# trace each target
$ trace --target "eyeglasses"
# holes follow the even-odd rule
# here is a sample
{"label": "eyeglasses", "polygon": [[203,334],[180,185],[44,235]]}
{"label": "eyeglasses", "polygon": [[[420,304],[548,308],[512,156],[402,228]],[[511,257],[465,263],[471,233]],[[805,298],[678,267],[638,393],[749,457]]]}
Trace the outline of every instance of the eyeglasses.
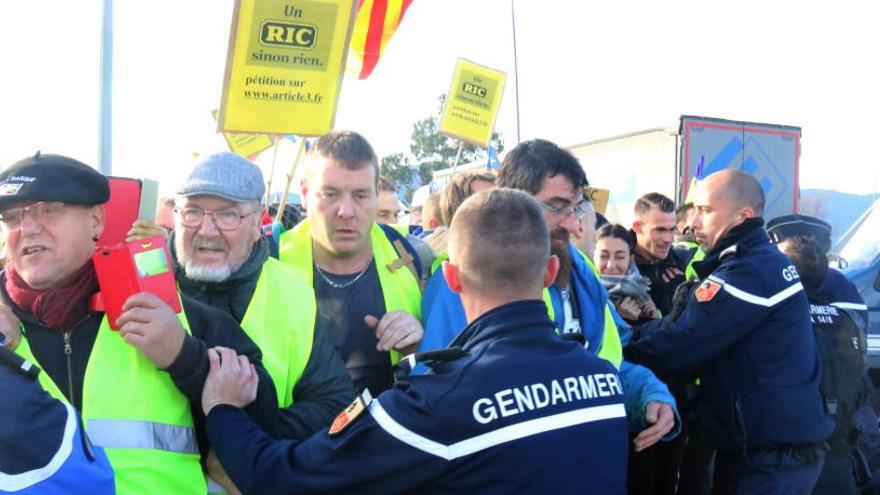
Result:
{"label": "eyeglasses", "polygon": [[233,210],[209,211],[199,208],[175,208],[175,212],[180,214],[184,226],[188,228],[196,228],[201,226],[206,216],[210,216],[218,230],[225,231],[235,230],[241,225],[241,221],[255,212],[256,210],[242,215]]}
{"label": "eyeglasses", "polygon": [[0,230],[6,233],[19,229],[23,221],[25,213],[28,213],[33,221],[43,226],[49,225],[58,220],[62,214],[65,204],[61,202],[38,202],[25,207],[15,208],[8,209],[0,212]]}
{"label": "eyeglasses", "polygon": [[539,201],[540,205],[549,211],[554,216],[564,221],[573,215],[579,220],[585,216],[587,212],[586,205],[586,201],[581,202],[575,206],[558,207]]}

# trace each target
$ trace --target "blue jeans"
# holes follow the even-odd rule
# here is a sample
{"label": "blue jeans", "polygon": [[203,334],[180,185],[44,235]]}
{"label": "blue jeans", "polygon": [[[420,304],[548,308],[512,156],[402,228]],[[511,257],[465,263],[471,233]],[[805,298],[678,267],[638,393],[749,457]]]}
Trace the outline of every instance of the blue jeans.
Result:
{"label": "blue jeans", "polygon": [[751,451],[745,454],[718,453],[716,460],[715,486],[713,493],[727,495],[810,495],[820,475],[824,461],[826,450],[825,445],[812,445],[776,449]]}

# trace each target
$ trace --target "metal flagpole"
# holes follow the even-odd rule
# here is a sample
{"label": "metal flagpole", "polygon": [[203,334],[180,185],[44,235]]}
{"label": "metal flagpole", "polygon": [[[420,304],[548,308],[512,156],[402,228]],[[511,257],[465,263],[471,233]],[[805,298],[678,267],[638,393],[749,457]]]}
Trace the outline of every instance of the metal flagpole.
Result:
{"label": "metal flagpole", "polygon": [[517,50],[516,35],[516,28],[514,6],[514,0],[511,0],[511,14],[513,38],[514,69],[515,93],[516,117],[517,139],[517,143],[521,142],[520,131],[520,116],[519,95],[518,72]]}
{"label": "metal flagpole", "polygon": [[100,107],[99,122],[99,171],[105,175],[111,175],[112,171],[112,102],[113,54],[113,0],[103,0],[101,47]]}

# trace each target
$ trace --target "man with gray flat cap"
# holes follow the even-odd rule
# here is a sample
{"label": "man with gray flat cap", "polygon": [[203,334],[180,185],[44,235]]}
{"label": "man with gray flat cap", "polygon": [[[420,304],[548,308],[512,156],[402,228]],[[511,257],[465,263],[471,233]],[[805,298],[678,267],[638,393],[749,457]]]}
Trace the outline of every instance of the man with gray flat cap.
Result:
{"label": "man with gray flat cap", "polygon": [[[198,162],[177,190],[174,215],[174,230],[169,237],[175,274],[181,291],[191,297],[231,315],[241,325],[262,351],[264,363],[275,384],[280,412],[276,432],[280,437],[301,440],[328,426],[337,412],[345,407],[355,395],[353,386],[337,353],[325,333],[314,328],[316,310],[313,289],[295,272],[270,256],[269,241],[260,231],[261,199],[266,191],[259,167],[232,152],[221,152],[206,157]],[[229,488],[222,473],[216,472],[216,478]],[[136,228],[129,235],[149,234]]]}
{"label": "man with gray flat cap", "polygon": [[201,414],[191,412],[191,402],[199,402],[208,368],[207,347],[220,346],[236,350],[238,364],[251,368],[260,377],[256,400],[246,412],[270,430],[276,425],[277,407],[272,381],[260,364],[259,351],[232,318],[182,295],[183,312],[177,314],[154,294],[140,293],[128,297],[117,323],[121,330],[112,332],[105,313],[89,305],[99,286],[92,260],[96,242],[105,225],[104,205],[110,193],[107,179],[91,167],[65,156],[39,154],[18,162],[0,173],[0,225],[8,240],[8,255],[5,272],[0,275],[0,297],[20,321],[22,336],[15,353],[42,369],[38,381],[51,396],[80,411],[87,434],[95,445],[103,447],[114,471],[116,493],[167,493],[203,495],[206,490],[196,429]]}
{"label": "man with gray flat cap", "polygon": [[221,152],[207,157],[196,165],[177,192],[172,241],[176,277],[183,293],[232,315],[262,350],[264,362],[276,385],[281,413],[279,435],[288,438],[302,439],[328,426],[337,412],[351,401],[355,392],[342,362],[329,339],[323,332],[315,331],[315,300],[313,290],[298,274],[269,255],[269,241],[260,231],[261,199],[265,192],[262,173],[256,165],[232,152]]}

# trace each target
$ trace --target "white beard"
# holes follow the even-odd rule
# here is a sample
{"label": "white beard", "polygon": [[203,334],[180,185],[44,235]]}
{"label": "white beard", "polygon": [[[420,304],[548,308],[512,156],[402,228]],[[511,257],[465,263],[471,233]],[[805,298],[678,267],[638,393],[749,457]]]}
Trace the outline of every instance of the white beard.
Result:
{"label": "white beard", "polygon": [[[206,282],[220,282],[224,281],[230,277],[233,271],[228,264],[221,267],[212,268],[200,266],[187,256],[183,241],[183,236],[175,236],[175,248],[178,261],[183,268],[187,278],[195,281]],[[193,239],[194,249],[201,245],[207,244],[220,248],[225,246],[216,242],[207,242],[197,237]]]}
{"label": "white beard", "polygon": [[224,281],[230,277],[232,272],[229,266],[227,266],[212,268],[195,265],[190,261],[188,260],[183,263],[184,272],[189,279],[202,282],[220,282]]}

